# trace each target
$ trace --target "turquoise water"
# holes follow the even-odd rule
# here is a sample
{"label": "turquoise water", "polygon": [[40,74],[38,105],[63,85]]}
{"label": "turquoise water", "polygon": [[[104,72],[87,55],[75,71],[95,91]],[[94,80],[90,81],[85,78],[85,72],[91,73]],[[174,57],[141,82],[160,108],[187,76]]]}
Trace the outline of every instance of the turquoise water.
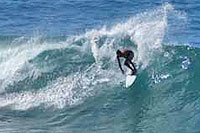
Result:
{"label": "turquoise water", "polygon": [[[199,14],[198,1],[161,1],[157,2],[149,1],[133,1],[129,0],[123,1],[118,0],[112,1],[66,1],[62,0],[53,2],[37,0],[38,1],[1,1],[0,14],[0,106],[0,132],[7,133],[23,132],[34,133],[80,133],[84,132],[115,133],[119,132],[132,133],[196,133],[200,132],[199,121],[200,123],[200,94],[199,83],[200,75],[199,70],[200,64],[199,60],[200,56],[199,42],[198,38],[199,34],[198,26],[199,22],[198,18]],[[135,53],[135,57],[134,61],[137,65],[138,71],[138,75],[134,85],[129,88],[125,88],[125,77],[119,69],[115,56],[115,51],[121,48],[125,48],[132,49]]]}

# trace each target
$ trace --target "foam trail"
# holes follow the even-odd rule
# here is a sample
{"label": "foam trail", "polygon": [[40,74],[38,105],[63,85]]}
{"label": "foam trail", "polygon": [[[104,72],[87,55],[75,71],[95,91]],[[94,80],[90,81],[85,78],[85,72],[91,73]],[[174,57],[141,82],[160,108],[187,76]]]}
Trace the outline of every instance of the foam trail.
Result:
{"label": "foam trail", "polygon": [[116,79],[111,81],[110,79],[115,75],[115,71],[107,71],[103,70],[95,64],[93,64],[93,65],[82,73],[82,74],[79,72],[75,74],[67,76],[68,77],[61,77],[57,79],[44,88],[42,88],[38,91],[25,92],[19,93],[15,93],[7,94],[0,98],[1,102],[0,107],[9,107],[15,110],[27,110],[31,108],[38,107],[43,104],[43,108],[53,107],[58,108],[63,108],[66,106],[70,106],[79,104],[83,102],[85,98],[90,97],[88,96],[94,95],[98,85],[103,83],[107,83],[111,85],[119,83],[120,79],[120,77],[116,78]]}

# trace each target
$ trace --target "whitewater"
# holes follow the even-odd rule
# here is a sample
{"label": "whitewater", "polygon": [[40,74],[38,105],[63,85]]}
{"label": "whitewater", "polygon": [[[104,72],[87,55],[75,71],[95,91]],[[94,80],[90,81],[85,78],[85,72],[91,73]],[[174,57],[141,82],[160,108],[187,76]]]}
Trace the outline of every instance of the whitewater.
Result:
{"label": "whitewater", "polygon": [[[104,25],[98,28],[93,28],[79,34],[69,35],[65,37],[61,36],[54,38],[48,37],[40,33],[30,36],[19,36],[7,40],[1,39],[0,53],[0,132],[24,132],[35,133],[54,132],[58,133],[63,132],[71,133],[78,132],[114,132],[171,133],[196,133],[200,131],[198,124],[200,121],[200,94],[199,83],[200,75],[199,70],[200,64],[199,60],[200,56],[200,51],[198,47],[190,44],[180,44],[167,41],[171,38],[173,30],[179,30],[188,22],[186,13],[175,9],[173,5],[169,3],[165,3],[153,9],[149,9],[133,15],[129,18],[111,25]],[[133,49],[135,55],[134,62],[136,63],[138,71],[138,75],[134,85],[129,88],[125,88],[125,76],[121,73],[116,60],[116,49]],[[180,23],[178,26],[174,24]]]}

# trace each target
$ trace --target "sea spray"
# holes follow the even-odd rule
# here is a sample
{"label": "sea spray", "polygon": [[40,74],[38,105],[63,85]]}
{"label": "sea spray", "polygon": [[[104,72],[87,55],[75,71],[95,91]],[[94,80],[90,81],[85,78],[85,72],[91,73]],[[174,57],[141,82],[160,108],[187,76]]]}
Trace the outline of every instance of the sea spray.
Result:
{"label": "sea spray", "polygon": [[[162,55],[163,40],[168,26],[168,12],[174,12],[173,6],[169,4],[165,4],[159,8],[138,14],[130,18],[125,23],[119,23],[109,28],[105,26],[99,29],[94,29],[83,34],[66,38],[66,41],[61,41],[56,43],[52,43],[41,41],[36,38],[25,39],[24,37],[14,41],[15,45],[7,49],[2,49],[1,55],[2,61],[0,67],[5,71],[1,71],[1,90],[3,97],[0,98],[2,102],[1,107],[11,106],[12,109],[25,110],[43,105],[43,108],[53,106],[57,108],[63,108],[67,106],[75,105],[82,102],[90,96],[101,95],[101,86],[103,85],[109,88],[113,88],[117,86],[121,86],[125,79],[120,72],[116,60],[115,50],[122,48],[126,48],[133,49],[135,56],[134,62],[137,64],[139,73],[143,73],[147,67],[154,71],[148,71],[149,75],[157,80],[163,79],[165,80],[171,77],[162,75],[172,75],[167,73],[161,74],[160,79],[157,75],[153,76],[152,74],[156,73],[156,68],[152,67],[157,58],[155,57]],[[10,61],[14,64],[9,67],[6,64],[10,65]],[[18,42],[22,42],[18,47]],[[158,83],[156,81],[152,83]]]}

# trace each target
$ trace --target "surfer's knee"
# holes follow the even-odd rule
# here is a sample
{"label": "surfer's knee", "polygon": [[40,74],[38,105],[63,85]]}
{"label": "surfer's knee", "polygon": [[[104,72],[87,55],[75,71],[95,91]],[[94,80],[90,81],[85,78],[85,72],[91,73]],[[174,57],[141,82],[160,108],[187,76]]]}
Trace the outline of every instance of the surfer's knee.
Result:
{"label": "surfer's knee", "polygon": [[127,60],[125,60],[124,65],[128,66],[129,65],[129,61]]}

